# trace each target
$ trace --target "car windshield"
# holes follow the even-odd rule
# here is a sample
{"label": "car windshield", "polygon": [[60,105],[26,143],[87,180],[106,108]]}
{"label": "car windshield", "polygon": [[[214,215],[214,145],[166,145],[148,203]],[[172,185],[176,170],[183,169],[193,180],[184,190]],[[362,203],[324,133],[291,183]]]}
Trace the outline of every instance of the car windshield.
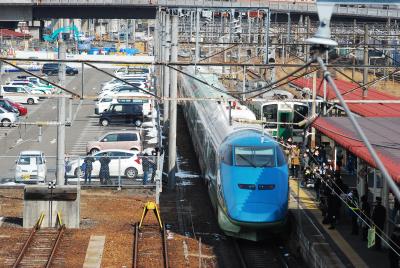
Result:
{"label": "car windshield", "polygon": [[43,164],[43,160],[41,156],[35,155],[22,155],[18,160],[17,164],[22,165],[30,165]]}
{"label": "car windshield", "polygon": [[235,157],[235,166],[242,166],[263,167],[272,167],[276,166],[275,159],[275,149],[272,147],[235,147],[234,151]]}

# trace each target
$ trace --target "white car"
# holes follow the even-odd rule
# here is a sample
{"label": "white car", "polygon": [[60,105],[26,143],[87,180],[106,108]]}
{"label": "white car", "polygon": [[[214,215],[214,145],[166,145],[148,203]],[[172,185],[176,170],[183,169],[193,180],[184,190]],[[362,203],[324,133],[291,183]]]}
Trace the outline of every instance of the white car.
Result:
{"label": "white car", "polygon": [[[123,86],[129,86],[128,84],[123,82],[119,80],[115,80],[114,82],[103,85],[101,90],[100,93],[109,90],[111,90],[116,87]],[[138,86],[139,86],[143,85],[140,83],[144,82],[147,90],[149,86],[146,78],[142,77],[139,78],[126,78],[128,79],[123,78],[126,82],[134,84],[134,85],[139,84]]]}
{"label": "white car", "polygon": [[33,94],[27,89],[23,86],[9,85],[2,85],[0,89],[0,95],[9,99],[14,102],[32,104],[39,103],[39,97]]}
{"label": "white car", "polygon": [[149,97],[147,96],[149,95],[138,92],[134,92],[130,93],[120,93],[115,95],[111,97],[108,96],[100,99],[100,100],[95,103],[95,114],[98,114],[97,115],[102,113],[106,110],[108,110],[111,104],[122,103],[132,102],[137,103],[142,103],[143,105],[143,115],[147,117],[148,117],[152,114],[153,100],[149,99],[134,99],[134,97]]}
{"label": "white car", "polygon": [[19,118],[17,113],[11,112],[8,111],[2,107],[0,107],[0,126],[9,127],[19,121]]}
{"label": "white car", "polygon": [[[99,177],[100,165],[99,159],[106,153],[111,160],[109,164],[109,168],[110,176],[114,177],[119,176],[124,176],[129,179],[134,179],[138,176],[142,176],[143,172],[142,163],[139,157],[137,156],[138,152],[130,150],[122,150],[111,149],[107,150],[103,150],[93,154],[92,157],[96,160],[93,163],[92,177]],[[79,159],[76,158],[67,162],[66,167],[67,172],[65,174],[69,177],[78,177],[80,167],[82,166],[84,160],[84,156]],[[83,176],[83,171],[80,175]]]}
{"label": "white car", "polygon": [[117,94],[128,93],[137,92],[141,92],[137,87],[138,87],[142,89],[146,89],[146,84],[143,82],[134,82],[136,83],[131,83],[136,86],[136,87],[126,85],[124,86],[117,86],[111,89],[112,90],[107,90],[102,92],[98,95],[98,99],[108,96],[113,96]]}
{"label": "white car", "polygon": [[16,161],[15,176],[15,182],[31,183],[34,182],[44,182],[46,177],[47,169],[46,165],[46,161],[44,153],[40,151],[21,151]]}

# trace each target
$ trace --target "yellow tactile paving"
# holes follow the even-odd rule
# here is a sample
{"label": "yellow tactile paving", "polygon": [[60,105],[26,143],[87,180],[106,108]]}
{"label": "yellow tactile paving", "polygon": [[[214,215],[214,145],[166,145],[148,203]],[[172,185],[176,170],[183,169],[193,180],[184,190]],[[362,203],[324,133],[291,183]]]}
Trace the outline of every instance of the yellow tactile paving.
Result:
{"label": "yellow tactile paving", "polygon": [[[337,230],[329,230],[327,225],[320,225],[337,245],[347,257],[355,267],[369,267],[363,260],[354,250],[341,235]],[[297,197],[299,192],[300,200],[302,207],[308,209],[313,215],[318,222],[322,222],[322,216],[320,211],[317,207],[316,203],[315,203],[313,198],[308,195],[302,188],[298,188],[299,181],[295,180],[290,180],[290,187],[291,193],[297,201]]]}

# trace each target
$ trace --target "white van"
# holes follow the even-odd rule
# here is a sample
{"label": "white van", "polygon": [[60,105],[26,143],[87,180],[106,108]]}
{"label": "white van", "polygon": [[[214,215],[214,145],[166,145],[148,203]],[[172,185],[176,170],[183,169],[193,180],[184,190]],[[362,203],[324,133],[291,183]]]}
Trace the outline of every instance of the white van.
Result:
{"label": "white van", "polygon": [[143,103],[143,112],[144,116],[148,117],[151,115],[153,104],[153,100],[151,99],[134,99],[135,96],[142,97],[148,97],[148,95],[139,93],[128,93],[130,94],[124,93],[126,94],[119,94],[115,95],[112,97],[105,97],[101,98],[98,102],[95,103],[95,114],[100,114],[104,112],[106,110],[108,110],[111,104],[122,103],[128,103],[132,102],[137,103]]}
{"label": "white van", "polygon": [[14,102],[21,103],[34,104],[39,102],[39,97],[36,96],[23,86],[11,85],[2,85],[0,89],[0,96],[5,97],[9,99]]}

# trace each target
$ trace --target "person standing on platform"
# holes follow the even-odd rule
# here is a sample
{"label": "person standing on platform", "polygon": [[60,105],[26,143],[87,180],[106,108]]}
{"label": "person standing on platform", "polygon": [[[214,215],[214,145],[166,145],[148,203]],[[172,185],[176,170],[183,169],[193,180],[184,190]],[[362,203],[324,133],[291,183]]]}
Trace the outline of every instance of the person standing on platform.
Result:
{"label": "person standing on platform", "polygon": [[390,238],[391,242],[390,240],[389,244],[391,248],[389,248],[389,255],[390,267],[393,268],[399,268],[399,264],[400,244],[400,225],[398,224],[397,224]]}
{"label": "person standing on platform", "polygon": [[291,154],[291,160],[292,176],[297,179],[298,179],[299,175],[298,173],[300,165],[300,150],[298,146],[296,145],[292,145]]}
{"label": "person standing on platform", "polygon": [[351,210],[352,210],[351,214],[352,228],[351,234],[354,235],[358,235],[359,231],[358,221],[359,213],[359,200],[358,193],[356,189],[353,189],[349,194],[349,205]]}
{"label": "person standing on platform", "polygon": [[376,204],[373,211],[372,216],[372,220],[374,224],[376,227],[376,235],[377,233],[375,240],[375,249],[380,250],[381,250],[381,240],[380,236],[382,236],[382,233],[386,219],[386,209],[385,207],[381,205],[381,199],[380,197],[376,197]]}
{"label": "person standing on platform", "polygon": [[397,216],[398,212],[399,210],[400,212],[400,203],[396,197],[394,199],[394,207],[392,213],[392,221],[397,224],[398,222]]}
{"label": "person standing on platform", "polygon": [[99,175],[100,179],[100,183],[106,185],[109,183],[111,184],[109,169],[110,158],[108,157],[107,153],[104,153],[102,157],[99,160],[101,166],[100,167],[100,171]]}
{"label": "person standing on platform", "polygon": [[368,225],[370,224],[369,220],[371,211],[371,209],[370,205],[368,201],[368,195],[366,194],[361,197],[361,217],[363,220],[361,225],[362,227],[362,240],[367,241],[368,229],[369,229]]}

